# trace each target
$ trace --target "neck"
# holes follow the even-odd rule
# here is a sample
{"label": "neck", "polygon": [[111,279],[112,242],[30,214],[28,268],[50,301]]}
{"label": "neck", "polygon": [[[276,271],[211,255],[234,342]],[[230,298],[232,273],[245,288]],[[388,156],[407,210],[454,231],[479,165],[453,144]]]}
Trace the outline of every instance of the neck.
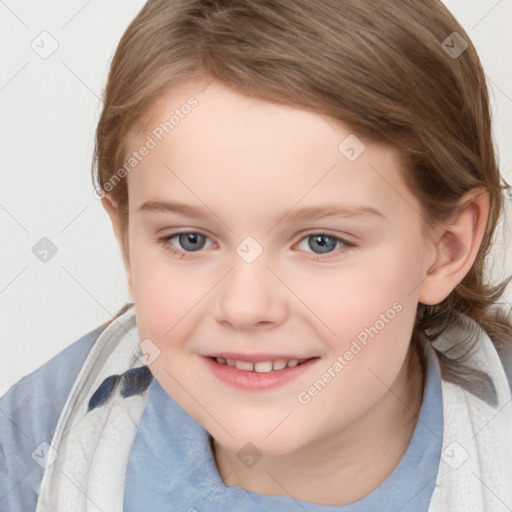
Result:
{"label": "neck", "polygon": [[341,430],[290,453],[276,456],[263,456],[254,467],[248,468],[239,460],[236,453],[226,449],[214,440],[213,444],[217,469],[226,486],[238,486],[245,490],[265,495],[275,495],[290,496],[298,500],[324,505],[337,506],[348,504],[360,499],[378,487],[390,474],[403,456],[413,435],[422,401],[425,377],[422,363],[417,353],[413,353],[381,400],[355,422]]}

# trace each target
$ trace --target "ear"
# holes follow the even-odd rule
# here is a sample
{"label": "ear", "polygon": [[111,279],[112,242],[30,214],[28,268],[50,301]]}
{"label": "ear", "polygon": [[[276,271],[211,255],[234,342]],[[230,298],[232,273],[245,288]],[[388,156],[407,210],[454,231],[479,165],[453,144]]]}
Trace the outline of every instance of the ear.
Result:
{"label": "ear", "polygon": [[121,237],[122,229],[118,211],[118,203],[109,194],[105,194],[101,201],[103,206],[108,214],[111,221],[114,233],[120,244],[124,267],[127,277],[129,290],[132,300],[133,299],[131,272],[130,264],[127,255],[125,255],[121,244]]}
{"label": "ear", "polygon": [[438,304],[444,300],[463,279],[470,270],[477,256],[486,229],[489,213],[489,195],[484,188],[478,187],[467,192],[458,203],[458,208],[452,219],[438,228],[434,250],[435,257],[427,271],[427,276],[418,288],[418,302],[429,305]]}
{"label": "ear", "polygon": [[115,235],[118,240],[120,239],[120,222],[118,213],[117,208],[118,204],[109,194],[105,194],[101,200],[103,206],[107,212],[111,221],[113,229]]}

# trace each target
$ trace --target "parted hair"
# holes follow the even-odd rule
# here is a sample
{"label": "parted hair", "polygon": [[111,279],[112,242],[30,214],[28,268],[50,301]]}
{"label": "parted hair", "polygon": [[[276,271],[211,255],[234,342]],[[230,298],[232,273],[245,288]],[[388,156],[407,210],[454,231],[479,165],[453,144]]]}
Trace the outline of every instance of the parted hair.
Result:
{"label": "parted hair", "polygon": [[[500,353],[512,344],[512,325],[509,317],[498,306],[508,280],[497,285],[486,280],[486,263],[503,207],[503,188],[492,136],[490,107],[485,75],[476,51],[467,33],[439,0],[149,0],[129,25],[115,51],[103,97],[104,107],[97,127],[92,171],[94,185],[100,192],[126,160],[127,134],[145,130],[152,106],[170,88],[194,78],[216,80],[248,96],[308,110],[336,118],[352,128],[360,138],[390,145],[397,150],[404,164],[406,182],[421,204],[426,234],[435,223],[448,221],[456,212],[458,200],[474,187],[484,187],[490,197],[490,212],[484,237],[473,267],[444,301],[432,306],[419,303],[410,348],[417,351],[466,316],[486,332]],[[471,386],[476,376],[464,366],[464,354],[473,350],[477,332],[460,342],[454,357],[440,353],[444,378]],[[120,180],[109,193],[117,203],[123,230],[120,240],[123,257],[128,259],[128,206],[127,179]],[[458,56],[446,50],[455,45],[454,40],[468,46]]]}

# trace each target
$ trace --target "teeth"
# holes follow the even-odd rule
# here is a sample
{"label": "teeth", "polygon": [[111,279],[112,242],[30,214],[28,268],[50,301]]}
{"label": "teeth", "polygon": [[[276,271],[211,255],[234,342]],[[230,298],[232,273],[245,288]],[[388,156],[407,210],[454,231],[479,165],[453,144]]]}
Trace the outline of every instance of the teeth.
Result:
{"label": "teeth", "polygon": [[251,371],[255,368],[254,367],[253,363],[249,362],[241,361],[237,360],[236,363],[236,368],[240,370],[244,370]]}
{"label": "teeth", "polygon": [[235,367],[240,370],[247,371],[254,371],[258,373],[267,373],[272,371],[281,370],[287,367],[294,367],[306,361],[306,359],[300,359],[302,360],[295,359],[287,361],[285,360],[265,361],[253,363],[244,361],[229,359],[225,359],[219,356],[216,361],[221,364],[225,364],[229,366]]}
{"label": "teeth", "polygon": [[254,363],[254,369],[256,372],[263,373],[271,372],[273,368],[273,364],[272,361],[267,361],[263,362],[258,362]]}
{"label": "teeth", "polygon": [[273,369],[275,370],[279,370],[284,369],[287,365],[287,361],[285,360],[277,360],[273,362]]}

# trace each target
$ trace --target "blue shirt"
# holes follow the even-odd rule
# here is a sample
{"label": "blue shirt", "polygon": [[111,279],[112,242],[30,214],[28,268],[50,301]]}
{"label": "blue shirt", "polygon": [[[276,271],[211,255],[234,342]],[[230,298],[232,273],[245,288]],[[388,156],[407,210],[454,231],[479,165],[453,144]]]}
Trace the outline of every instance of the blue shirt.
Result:
{"label": "blue shirt", "polygon": [[[426,512],[435,486],[442,446],[443,418],[440,375],[434,359],[433,349],[429,348],[426,380],[423,400],[415,430],[406,452],[394,470],[380,486],[359,501],[343,506],[326,506],[277,495],[266,496],[234,486],[228,487],[222,481],[216,468],[210,434],[183,410],[163,389],[156,379],[152,379],[145,407],[138,426],[127,469],[123,510],[127,512],[168,512],[174,510],[184,512],[205,512],[222,510],[251,511],[285,511],[306,510],[310,512]],[[101,332],[99,327],[78,340],[34,372],[20,380],[0,400],[0,512],[27,512],[35,510],[43,470],[37,463],[37,448],[43,442],[50,443],[60,414],[72,385],[90,349]]]}

